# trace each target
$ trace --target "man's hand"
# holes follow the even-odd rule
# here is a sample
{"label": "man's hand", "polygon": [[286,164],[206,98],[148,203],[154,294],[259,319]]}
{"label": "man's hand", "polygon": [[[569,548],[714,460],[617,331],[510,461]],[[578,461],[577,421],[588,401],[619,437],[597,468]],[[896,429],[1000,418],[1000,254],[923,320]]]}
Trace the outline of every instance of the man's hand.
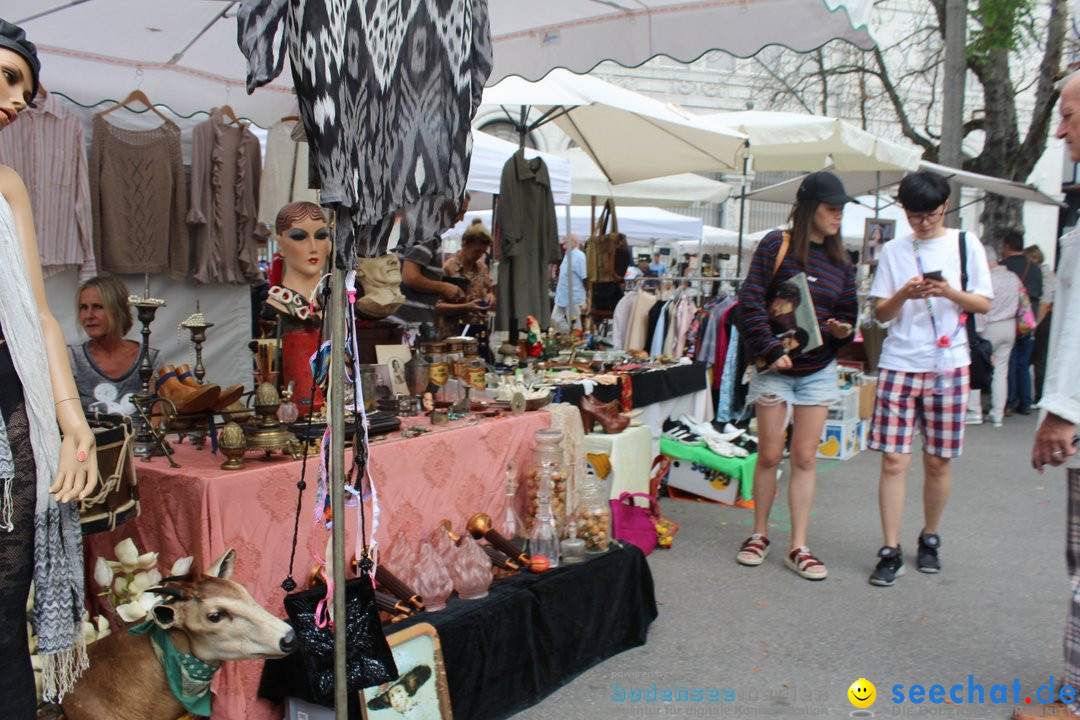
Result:
{"label": "man's hand", "polygon": [[1049,412],[1035,434],[1032,452],[1032,466],[1041,473],[1045,465],[1060,466],[1070,457],[1076,453],[1077,449],[1073,442],[1076,435],[1076,429],[1074,424]]}
{"label": "man's hand", "polygon": [[922,276],[915,276],[910,279],[897,291],[896,295],[901,297],[905,300],[916,299],[924,297],[924,285],[926,282]]}

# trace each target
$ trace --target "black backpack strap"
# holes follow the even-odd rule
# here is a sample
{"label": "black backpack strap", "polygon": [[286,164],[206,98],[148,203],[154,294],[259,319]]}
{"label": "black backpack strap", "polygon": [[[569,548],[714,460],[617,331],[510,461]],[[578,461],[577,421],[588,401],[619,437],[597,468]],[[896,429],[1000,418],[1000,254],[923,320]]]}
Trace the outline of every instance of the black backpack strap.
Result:
{"label": "black backpack strap", "polygon": [[967,292],[967,284],[968,280],[967,269],[967,256],[966,235],[966,231],[961,231],[959,235],[960,264],[961,272],[961,287],[962,291]]}

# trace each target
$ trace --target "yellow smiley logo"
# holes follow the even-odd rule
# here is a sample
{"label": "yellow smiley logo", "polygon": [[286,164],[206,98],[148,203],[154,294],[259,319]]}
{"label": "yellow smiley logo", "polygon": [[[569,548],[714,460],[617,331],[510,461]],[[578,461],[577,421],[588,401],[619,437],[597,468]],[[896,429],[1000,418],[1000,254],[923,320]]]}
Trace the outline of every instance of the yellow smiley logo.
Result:
{"label": "yellow smiley logo", "polygon": [[874,685],[864,678],[860,678],[850,686],[848,690],[848,696],[849,700],[854,707],[862,709],[870,707],[873,703],[876,697],[876,689]]}

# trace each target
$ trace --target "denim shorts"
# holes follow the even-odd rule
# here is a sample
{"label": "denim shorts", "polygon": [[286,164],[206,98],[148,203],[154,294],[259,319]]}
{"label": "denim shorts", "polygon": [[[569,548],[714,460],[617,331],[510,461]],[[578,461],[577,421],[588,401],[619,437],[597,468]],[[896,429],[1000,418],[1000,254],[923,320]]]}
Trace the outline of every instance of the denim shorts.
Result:
{"label": "denim shorts", "polygon": [[767,404],[777,404],[780,400],[789,406],[804,405],[810,406],[815,405],[829,406],[840,398],[836,361],[821,370],[806,376],[791,376],[775,371],[760,373],[754,368],[751,372],[751,376],[747,402],[751,403],[770,395],[775,396],[779,400],[773,403],[763,400]]}

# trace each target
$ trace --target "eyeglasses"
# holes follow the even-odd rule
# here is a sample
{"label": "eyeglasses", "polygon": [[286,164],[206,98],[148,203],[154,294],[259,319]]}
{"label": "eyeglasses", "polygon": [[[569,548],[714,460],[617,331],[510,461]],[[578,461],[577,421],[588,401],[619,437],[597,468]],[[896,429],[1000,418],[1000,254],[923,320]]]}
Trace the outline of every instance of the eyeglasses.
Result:
{"label": "eyeglasses", "polygon": [[936,210],[928,213],[913,213],[904,211],[909,224],[913,226],[928,223],[935,223],[943,217],[946,209],[944,204]]}

